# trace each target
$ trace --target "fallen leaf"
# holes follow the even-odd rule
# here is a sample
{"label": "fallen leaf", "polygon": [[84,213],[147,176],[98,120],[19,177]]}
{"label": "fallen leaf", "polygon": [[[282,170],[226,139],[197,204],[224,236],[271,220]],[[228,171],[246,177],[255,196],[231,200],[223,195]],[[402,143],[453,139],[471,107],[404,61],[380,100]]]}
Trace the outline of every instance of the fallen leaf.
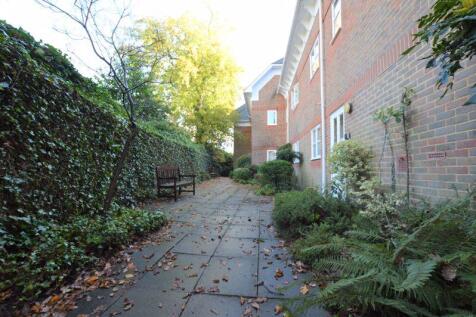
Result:
{"label": "fallen leaf", "polygon": [[277,279],[283,277],[284,275],[283,271],[279,268],[277,268],[275,272],[274,278],[275,277]]}
{"label": "fallen leaf", "polygon": [[283,306],[279,305],[276,305],[274,309],[275,315],[277,315],[283,312]]}
{"label": "fallen leaf", "polygon": [[265,303],[268,299],[265,297],[259,297],[254,300],[254,301],[260,304]]}
{"label": "fallen leaf", "polygon": [[254,309],[259,310],[260,308],[259,304],[255,302],[251,303],[251,305]]}
{"label": "fallen leaf", "polygon": [[92,285],[96,284],[97,280],[98,282],[98,277],[97,275],[93,275],[93,276],[88,277],[85,281],[87,285],[91,286]]}
{"label": "fallen leaf", "polygon": [[62,298],[58,295],[53,295],[48,301],[48,305],[50,305],[50,306],[55,304]]}
{"label": "fallen leaf", "polygon": [[309,288],[307,284],[304,284],[304,285],[300,287],[300,292],[303,296],[304,295],[308,294],[309,290]]}
{"label": "fallen leaf", "polygon": [[246,300],[244,297],[240,297],[240,304],[243,305],[245,304]]}

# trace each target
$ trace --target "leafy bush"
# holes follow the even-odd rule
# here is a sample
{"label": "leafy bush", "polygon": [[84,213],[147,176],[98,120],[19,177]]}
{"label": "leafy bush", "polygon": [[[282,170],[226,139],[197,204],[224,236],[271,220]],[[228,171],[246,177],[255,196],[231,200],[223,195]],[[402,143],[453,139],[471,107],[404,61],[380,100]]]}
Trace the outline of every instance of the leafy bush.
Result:
{"label": "leafy bush", "polygon": [[275,224],[281,235],[287,238],[295,238],[301,236],[306,229],[312,224],[318,221],[319,217],[317,210],[319,203],[319,194],[314,190],[308,189],[304,191],[293,191],[281,193],[278,193],[275,198],[275,205],[272,216]]}
{"label": "leafy bush", "polygon": [[246,183],[252,179],[253,178],[253,174],[251,170],[248,168],[238,168],[234,169],[231,175],[232,179],[238,182],[242,183]]}
{"label": "leafy bush", "polygon": [[[17,296],[20,301],[33,299],[40,295],[43,291],[58,287],[67,278],[82,270],[84,266],[92,264],[96,261],[97,257],[113,251],[122,245],[129,242],[135,237],[158,229],[166,223],[166,217],[160,212],[152,212],[122,208],[107,215],[94,217],[82,216],[76,217],[69,222],[61,223],[42,220],[30,216],[11,219],[4,218],[0,220],[0,281],[0,291],[8,290],[11,296]],[[22,231],[22,235],[11,234],[8,230],[13,226]]]}
{"label": "leafy bush", "polygon": [[258,195],[267,196],[272,196],[276,194],[276,190],[272,185],[268,184],[261,186],[256,190],[256,194]]}
{"label": "leafy bush", "polygon": [[330,158],[331,168],[332,173],[334,173],[333,179],[332,190],[335,193],[342,193],[351,194],[355,191],[360,191],[360,187],[362,183],[370,179],[371,175],[371,160],[373,156],[371,151],[358,142],[353,140],[345,140],[345,141],[337,143],[333,148]]}
{"label": "leafy bush", "polygon": [[328,194],[323,194],[314,189],[309,188],[302,191],[293,191],[277,194],[275,200],[275,207],[273,213],[273,218],[278,229],[281,235],[290,238],[296,238],[306,234],[311,228],[324,220],[332,229],[332,233],[342,233],[349,229],[351,225],[351,220],[357,211],[356,207],[341,199]]}
{"label": "leafy bush", "polygon": [[267,185],[267,184],[272,186],[278,191],[284,190],[288,190],[292,188],[293,180],[293,168],[291,163],[287,161],[279,160],[274,160],[263,163],[259,166],[258,170],[259,176],[259,180],[262,186]]}
{"label": "leafy bush", "polygon": [[251,165],[251,154],[245,154],[239,157],[238,157],[235,163],[235,168],[249,168]]}
{"label": "leafy bush", "polygon": [[[427,316],[455,314],[461,316],[475,313],[476,283],[476,213],[471,208],[472,195],[434,207],[406,208],[399,205],[399,199],[390,198],[385,195],[376,195],[369,198],[370,206],[355,219],[352,230],[343,235],[334,234],[329,226],[320,226],[305,240],[294,246],[302,248],[297,253],[307,260],[313,262],[313,267],[328,285],[317,295],[316,302],[338,311],[347,312],[351,309],[358,311],[360,315],[370,315],[374,314],[390,316]],[[383,206],[386,201],[389,205],[384,211],[373,207]]]}
{"label": "leafy bush", "polygon": [[291,144],[289,143],[288,143],[278,148],[276,156],[278,161],[279,160],[283,160],[287,161],[293,164],[296,160],[301,161],[302,157],[301,153],[294,151]]}
{"label": "leafy bush", "polygon": [[[0,22],[0,77],[2,81],[0,97],[2,108],[0,115],[0,161],[5,163],[0,166],[0,213],[21,217],[27,214],[39,214],[57,219],[75,214],[92,214],[100,210],[117,156],[128,133],[125,122],[91,102],[91,95],[96,92],[94,85],[82,77],[62,54],[52,47],[37,42],[27,33]],[[154,166],[172,162],[179,165],[185,172],[206,170],[209,158],[202,147],[170,138],[171,133],[163,134],[141,131],[135,143],[119,184],[118,201],[130,204],[154,194]]]}

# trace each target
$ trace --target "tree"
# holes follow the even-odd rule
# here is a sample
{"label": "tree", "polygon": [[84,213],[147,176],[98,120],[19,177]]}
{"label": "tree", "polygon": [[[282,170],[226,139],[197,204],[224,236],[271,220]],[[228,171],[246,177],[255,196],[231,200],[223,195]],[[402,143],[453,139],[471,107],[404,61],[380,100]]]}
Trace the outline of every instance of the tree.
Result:
{"label": "tree", "polygon": [[[105,27],[103,21],[108,20],[103,15],[111,10],[100,7],[101,0],[75,0],[72,6],[67,8],[60,5],[61,1],[49,0],[35,0],[41,5],[65,16],[74,22],[79,28],[95,54],[104,64],[107,68],[107,75],[120,95],[120,101],[129,123],[129,133],[113,170],[109,186],[104,200],[103,209],[109,210],[117,189],[117,185],[133,143],[138,133],[136,118],[139,103],[136,99],[136,93],[146,85],[153,80],[154,70],[161,61],[161,57],[152,56],[153,52],[140,45],[133,36],[125,36],[123,32],[122,23],[128,15],[127,8],[118,8],[115,20],[109,27]],[[136,61],[148,60],[147,67],[142,63]],[[137,78],[138,71],[142,76]]]}
{"label": "tree", "polygon": [[157,80],[165,84],[160,87],[162,100],[170,105],[173,117],[178,124],[184,126],[192,135],[196,142],[203,144],[220,145],[231,135],[236,116],[234,109],[238,90],[237,74],[239,70],[232,58],[222,45],[216,32],[210,27],[188,17],[183,17],[176,19],[168,19],[163,21],[147,20],[142,21],[141,28],[141,38],[146,48],[150,50],[152,55],[156,54],[163,55],[163,51],[172,52],[168,63],[164,68],[155,68]]}
{"label": "tree", "polygon": [[[428,61],[427,68],[439,67],[440,71],[437,82],[438,89],[444,85],[445,89],[443,96],[453,85],[453,81],[455,73],[462,68],[461,61],[471,59],[476,53],[476,0],[436,0],[429,14],[422,16],[418,21],[419,30],[414,36],[417,43],[402,54],[408,54],[416,47],[423,43],[429,43],[432,49],[431,54],[425,57]],[[476,104],[476,93],[475,92],[464,105]],[[476,88],[476,84],[473,84],[473,88]]]}

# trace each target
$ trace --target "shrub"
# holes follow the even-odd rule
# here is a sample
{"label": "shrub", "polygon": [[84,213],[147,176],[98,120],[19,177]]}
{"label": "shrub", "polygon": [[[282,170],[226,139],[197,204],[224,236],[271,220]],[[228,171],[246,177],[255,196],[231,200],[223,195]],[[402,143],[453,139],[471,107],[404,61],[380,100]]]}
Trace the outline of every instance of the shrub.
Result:
{"label": "shrub", "polygon": [[242,183],[246,183],[253,178],[253,174],[251,170],[248,168],[238,168],[232,171],[232,179],[238,182]]}
{"label": "shrub", "polygon": [[[0,277],[0,291],[8,290],[12,297],[17,296],[14,300],[30,300],[39,296],[43,291],[56,288],[67,278],[84,269],[84,266],[92,264],[96,261],[97,257],[113,251],[124,244],[130,242],[134,237],[156,230],[166,223],[166,217],[160,212],[152,212],[122,208],[107,215],[94,217],[82,216],[76,217],[69,222],[61,223],[52,222],[30,217],[17,218],[8,220],[4,218],[0,221]],[[6,228],[12,225],[23,232],[21,236],[9,233]]]}
{"label": "shrub", "polygon": [[276,226],[282,236],[286,238],[295,238],[301,236],[306,229],[312,224],[318,221],[319,217],[317,210],[319,203],[318,201],[320,197],[316,191],[311,189],[308,189],[304,191],[293,191],[281,193],[278,193],[275,198],[275,205],[272,216]]}
{"label": "shrub", "polygon": [[333,234],[342,234],[351,227],[351,220],[357,212],[357,207],[337,197],[327,194],[323,194],[311,188],[301,191],[293,191],[276,195],[273,217],[278,229],[282,235],[292,238],[300,237],[305,232],[307,237],[307,230],[319,223],[324,222],[329,225]]}
{"label": "shrub", "polygon": [[316,297],[316,303],[341,312],[347,312],[350,308],[364,315],[413,316],[438,316],[456,313],[461,316],[475,314],[476,278],[476,213],[470,208],[474,194],[433,207],[428,206],[408,208],[400,207],[397,213],[393,209],[399,201],[382,195],[375,195],[369,199],[379,201],[373,205],[382,207],[385,201],[390,201],[389,212],[377,210],[372,207],[357,217],[354,222],[354,228],[343,235],[329,235],[327,228],[318,228],[306,244],[301,243],[305,257],[314,252],[313,266],[328,285]]}
{"label": "shrub", "polygon": [[235,166],[235,168],[249,168],[251,165],[251,154],[244,154],[236,159]]}
{"label": "shrub", "polygon": [[267,196],[272,196],[276,193],[276,189],[272,186],[269,184],[265,184],[267,185],[261,186],[256,190],[256,194],[258,195]]}
{"label": "shrub", "polygon": [[288,190],[292,188],[293,178],[293,168],[291,163],[287,161],[279,160],[274,160],[266,162],[259,166],[258,170],[259,176],[259,180],[262,186],[268,184],[274,187],[278,191],[284,190]]}
{"label": "shrub", "polygon": [[364,181],[370,180],[371,174],[371,166],[372,152],[356,141],[350,140],[346,140],[336,144],[333,148],[330,158],[331,170],[334,174],[332,186],[332,191],[335,193],[344,193],[351,195],[353,191],[360,191],[360,187]]}
{"label": "shrub", "polygon": [[293,164],[296,160],[301,161],[302,157],[301,153],[294,151],[291,144],[289,143],[288,143],[278,148],[276,158],[277,156],[277,160],[282,160],[287,161]]}

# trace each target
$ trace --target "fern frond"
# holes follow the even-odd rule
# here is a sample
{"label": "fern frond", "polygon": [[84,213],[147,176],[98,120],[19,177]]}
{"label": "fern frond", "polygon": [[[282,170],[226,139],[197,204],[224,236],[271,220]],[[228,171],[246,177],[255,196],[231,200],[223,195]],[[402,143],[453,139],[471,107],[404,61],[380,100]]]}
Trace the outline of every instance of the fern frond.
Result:
{"label": "fern frond", "polygon": [[437,265],[437,262],[433,260],[429,260],[424,262],[416,260],[408,261],[406,269],[408,274],[405,280],[399,285],[394,288],[400,292],[411,290],[421,287],[428,280],[435,269]]}

